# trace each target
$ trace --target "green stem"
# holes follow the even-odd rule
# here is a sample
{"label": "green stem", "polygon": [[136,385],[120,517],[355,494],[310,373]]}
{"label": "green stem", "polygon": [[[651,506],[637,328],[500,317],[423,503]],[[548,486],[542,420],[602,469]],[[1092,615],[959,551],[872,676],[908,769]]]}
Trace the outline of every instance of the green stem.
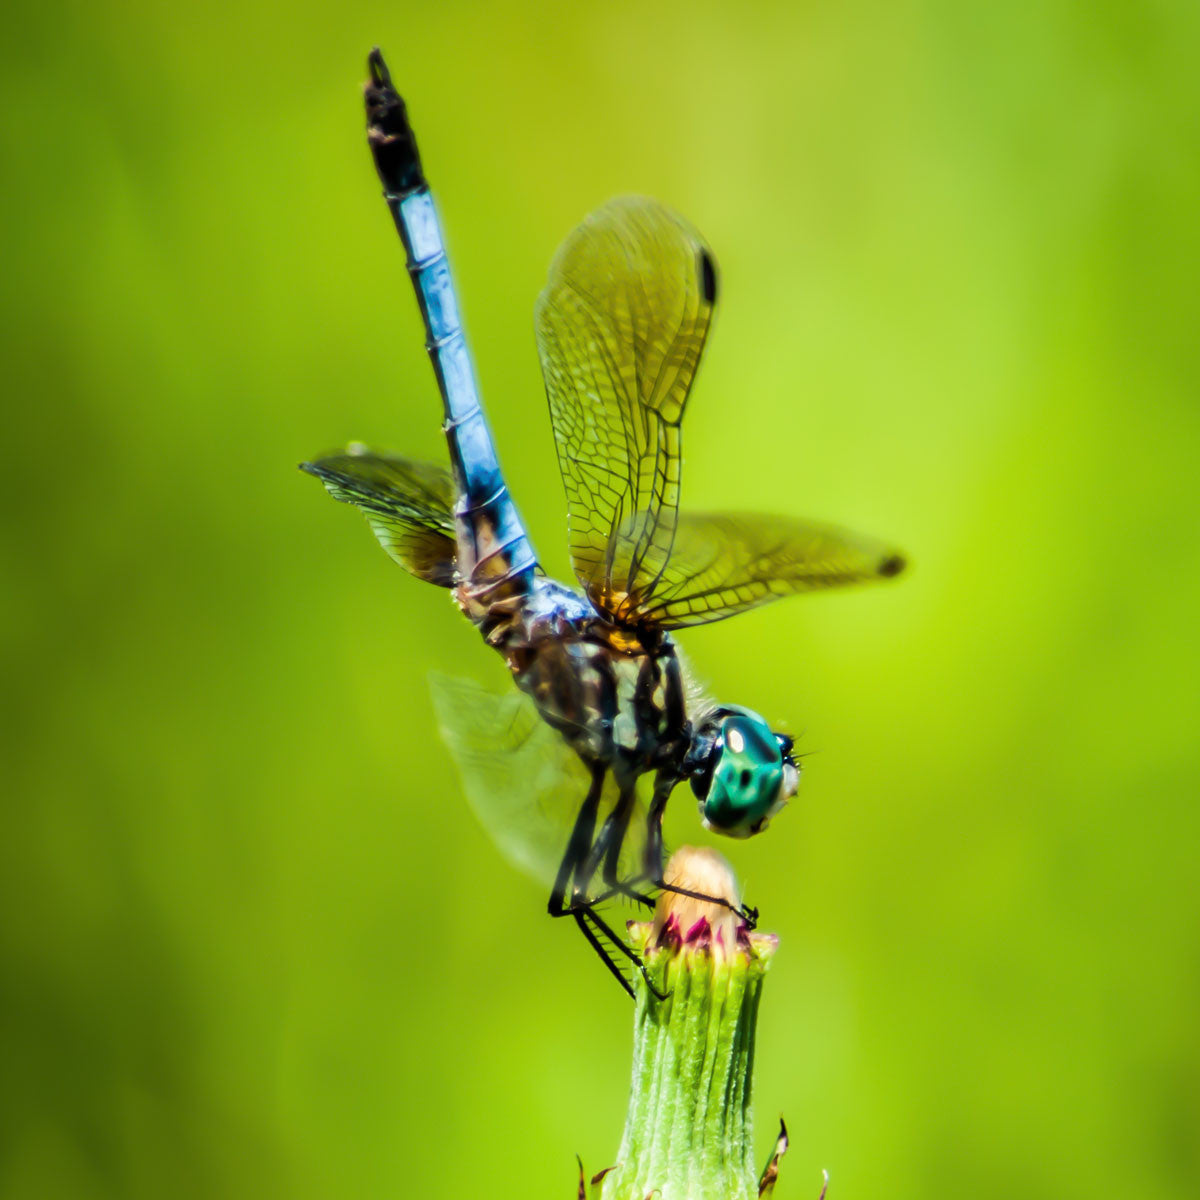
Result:
{"label": "green stem", "polygon": [[751,1092],[756,1022],[762,982],[777,944],[775,936],[739,933],[732,948],[702,933],[693,940],[659,936],[660,925],[633,925],[630,930],[656,989],[669,995],[659,1001],[641,978],[637,983],[632,1080],[628,1115],[617,1164],[603,1179],[601,1200],[642,1200],[652,1192],[662,1200],[758,1200],[760,1179],[753,1160]]}

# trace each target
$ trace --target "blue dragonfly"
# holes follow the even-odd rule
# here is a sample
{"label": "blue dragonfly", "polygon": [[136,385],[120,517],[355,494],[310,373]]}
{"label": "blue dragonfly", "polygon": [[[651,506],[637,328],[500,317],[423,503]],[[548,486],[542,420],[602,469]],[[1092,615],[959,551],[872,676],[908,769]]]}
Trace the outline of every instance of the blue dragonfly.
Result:
{"label": "blue dragonfly", "polygon": [[[694,229],[666,206],[643,197],[618,197],[588,216],[559,249],[535,309],[536,336],[568,510],[569,549],[578,589],[545,577],[505,480],[481,403],[437,215],[407,113],[378,49],[371,53],[365,95],[370,150],[404,248],[442,401],[450,469],[356,446],[302,465],[337,499],[359,508],[387,553],[416,577],[450,590],[458,607],[506,662],[517,691],[496,697],[473,684],[434,677],[434,706],[473,805],[507,855],[551,883],[550,914],[571,918],[624,988],[641,962],[599,909],[611,897],[653,905],[653,892],[668,890],[723,904],[664,880],[663,814],[675,786],[689,782],[707,830],[741,839],[760,832],[796,791],[799,775],[791,740],[749,708],[707,701],[688,688],[671,633],[719,620],[790,594],[897,576],[903,556],[884,543],[792,516],[680,512],[681,423],[717,301],[718,277],[714,256]],[[642,779],[651,781],[647,803],[638,792]]]}

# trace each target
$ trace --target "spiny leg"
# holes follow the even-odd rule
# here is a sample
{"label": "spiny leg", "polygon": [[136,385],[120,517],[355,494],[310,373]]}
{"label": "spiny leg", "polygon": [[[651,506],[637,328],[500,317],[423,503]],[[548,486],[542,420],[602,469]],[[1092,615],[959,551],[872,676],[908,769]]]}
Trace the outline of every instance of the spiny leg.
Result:
{"label": "spiny leg", "polygon": [[587,917],[591,915],[589,911],[580,909],[573,914],[579,929],[610,972],[631,998],[635,998],[633,987],[618,967],[609,952],[601,943],[587,923]]}
{"label": "spiny leg", "polygon": [[[619,840],[609,845],[604,869],[605,890],[593,898],[596,903],[618,894],[624,894],[649,905],[653,904],[652,898],[636,890],[635,885],[641,882],[650,882],[652,886],[658,886],[652,882],[662,876],[662,859],[663,855],[661,822],[666,803],[676,779],[673,775],[660,770],[656,776],[653,800],[647,818],[647,839],[643,854],[644,864],[641,872],[625,880],[618,879],[620,849],[624,839],[624,832]],[[632,796],[629,811],[624,814],[624,825],[626,829],[632,813]],[[618,814],[616,809],[608,820],[610,821]]]}
{"label": "spiny leg", "polygon": [[[633,989],[620,971],[611,955],[595,935],[596,929],[637,968],[651,993],[659,1000],[665,1000],[669,993],[660,991],[650,977],[641,955],[631,947],[601,918],[590,902],[581,902],[578,909],[573,913],[580,928],[608,968],[621,982],[625,990],[633,997]],[[587,928],[585,921],[593,923],[594,930]]]}
{"label": "spiny leg", "polygon": [[602,943],[597,935],[597,931],[605,937],[611,945],[630,961],[641,974],[649,990],[660,1000],[666,999],[667,993],[661,992],[650,978],[641,955],[626,943],[596,911],[594,906],[595,902],[587,899],[576,899],[569,908],[553,915],[570,915],[574,917],[579,928],[591,946],[626,992],[634,996],[633,988],[618,966],[609,948]]}
{"label": "spiny leg", "polygon": [[758,908],[745,905],[736,905],[725,899],[679,887],[666,881],[662,877],[650,881],[651,885],[663,891],[700,901],[710,903],[725,908],[739,916],[745,921],[748,929],[752,930],[756,928],[759,915]]}
{"label": "spiny leg", "polygon": [[643,877],[653,882],[662,879],[664,850],[663,845],[662,822],[667,802],[677,780],[673,774],[664,770],[659,770],[656,774],[652,800],[646,819],[647,830],[644,856]]}
{"label": "spiny leg", "polygon": [[735,913],[743,918],[750,929],[755,929],[758,918],[758,910],[744,905],[737,906],[720,897],[715,897],[668,883],[664,877],[662,821],[667,801],[679,778],[671,772],[660,769],[656,775],[653,797],[647,817],[647,838],[644,853],[643,878],[652,886],[666,892],[718,905]]}
{"label": "spiny leg", "polygon": [[[595,901],[586,896],[580,878],[583,871],[589,880],[596,867],[588,868],[588,862],[598,861],[603,851],[595,854],[592,849],[593,835],[607,767],[599,764],[592,768],[592,781],[575,823],[568,845],[559,868],[548,905],[548,911],[553,917],[573,916],[589,943],[626,991],[633,995],[632,989],[618,968],[612,956],[596,935],[597,930],[636,966],[654,995],[664,998],[650,980],[641,956],[624,942],[595,911]],[[566,902],[567,885],[575,876],[570,903]],[[612,829],[611,817],[605,824],[605,829]]]}
{"label": "spiny leg", "polygon": [[631,782],[621,790],[617,803],[607,818],[580,872],[576,872],[575,895],[587,895],[593,877],[603,861],[603,879],[606,886],[603,892],[588,898],[593,905],[618,894],[650,907],[654,906],[653,898],[635,889],[632,881],[619,879],[620,855],[629,827],[636,801],[636,787]]}
{"label": "spiny leg", "polygon": [[588,793],[581,807],[557,873],[548,905],[549,914],[556,917],[565,915],[574,909],[564,903],[569,880],[586,857],[591,845],[607,767],[601,764],[592,766],[592,777]]}

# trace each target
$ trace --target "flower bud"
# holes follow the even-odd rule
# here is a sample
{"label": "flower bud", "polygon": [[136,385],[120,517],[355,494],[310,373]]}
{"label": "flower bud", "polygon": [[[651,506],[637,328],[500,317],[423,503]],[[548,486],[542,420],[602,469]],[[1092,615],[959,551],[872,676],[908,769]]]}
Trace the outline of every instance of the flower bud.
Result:
{"label": "flower bud", "polygon": [[[740,899],[736,879],[728,862],[714,849],[685,846],[679,849],[668,862],[664,875],[666,882],[681,891],[665,890],[660,894],[647,945],[649,950],[665,947],[703,949],[722,955],[747,942],[748,927],[740,912]],[[721,904],[697,897],[701,895],[725,902]]]}

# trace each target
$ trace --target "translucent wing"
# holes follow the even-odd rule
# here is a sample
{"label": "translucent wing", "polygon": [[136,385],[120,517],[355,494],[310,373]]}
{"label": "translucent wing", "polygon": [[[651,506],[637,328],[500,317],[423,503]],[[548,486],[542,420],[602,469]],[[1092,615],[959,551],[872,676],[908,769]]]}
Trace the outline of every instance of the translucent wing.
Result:
{"label": "translucent wing", "polygon": [[[680,421],[705,342],[716,298],[716,263],[698,234],[671,210],[647,198],[625,197],[611,201],[584,220],[559,249],[535,310],[536,332],[560,466],[567,494],[570,550],[576,575],[598,608],[616,616],[623,596],[650,582],[646,562],[665,563],[675,530],[680,480]],[[623,528],[627,551],[618,565],[614,537]]]}
{"label": "translucent wing", "polygon": [[[644,569],[655,568],[649,588],[626,599],[625,621],[643,620],[668,630],[716,621],[779,598],[802,592],[893,577],[905,567],[904,558],[889,545],[830,526],[797,518],[758,514],[713,514],[684,514],[678,519],[673,548],[666,559],[646,562]],[[634,543],[622,534],[617,537],[617,562],[633,553]]]}
{"label": "translucent wing", "polygon": [[[531,699],[517,691],[496,695],[473,681],[433,673],[430,677],[431,693],[441,734],[455,759],[467,798],[481,824],[505,856],[539,882],[552,885],[591,779],[588,770],[560,736],[541,719]],[[624,873],[632,873],[645,823],[641,806],[634,814],[622,859]],[[607,782],[600,818],[609,813],[616,798],[611,779]]]}
{"label": "translucent wing", "polygon": [[454,486],[449,472],[441,467],[401,457],[373,452],[355,443],[344,453],[327,456],[313,462],[300,464],[302,469],[320,479],[334,499],[352,504],[362,511],[383,548],[397,562],[418,577],[447,588],[455,584]]}

